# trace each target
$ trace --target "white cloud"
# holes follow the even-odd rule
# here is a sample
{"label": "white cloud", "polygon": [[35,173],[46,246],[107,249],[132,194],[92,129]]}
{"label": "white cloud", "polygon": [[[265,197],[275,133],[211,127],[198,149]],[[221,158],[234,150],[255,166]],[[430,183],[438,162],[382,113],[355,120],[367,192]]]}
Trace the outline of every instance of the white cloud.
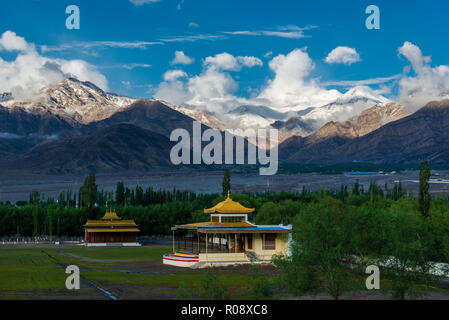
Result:
{"label": "white cloud", "polygon": [[199,26],[200,25],[194,22],[191,22],[188,24],[189,28],[198,28]]}
{"label": "white cloud", "polygon": [[128,90],[131,86],[131,82],[129,81],[121,81],[122,86],[123,84]]}
{"label": "white cloud", "polygon": [[141,6],[141,5],[153,3],[159,2],[162,0],[128,0],[136,6]]}
{"label": "white cloud", "polygon": [[163,45],[163,42],[138,41],[91,41],[89,42],[74,42],[55,46],[41,45],[40,48],[42,53],[51,52],[57,52],[71,50],[76,49],[80,49],[85,50],[95,48],[115,48],[138,49],[145,49],[149,46],[158,45]]}
{"label": "white cloud", "polygon": [[57,45],[41,45],[39,46],[42,53],[53,52],[59,52],[71,50],[82,50],[86,53],[92,54],[88,50],[97,48],[100,49],[112,48],[131,49],[146,49],[151,46],[158,45],[164,45],[164,43],[182,42],[211,41],[227,39],[228,37],[221,35],[199,34],[188,34],[190,35],[174,36],[157,39],[157,41],[97,41],[75,42],[65,43]]}
{"label": "white cloud", "polygon": [[186,88],[186,84],[178,79],[174,81],[167,81],[161,82],[153,93],[155,98],[169,102],[176,105],[186,105],[186,102],[190,99],[190,95]]}
{"label": "white cloud", "polygon": [[332,81],[328,81],[321,83],[325,86],[343,86],[350,87],[357,86],[376,85],[386,83],[398,79],[402,76],[399,74],[388,77],[381,77],[369,79],[357,80],[344,80]]}
{"label": "white cloud", "polygon": [[411,64],[413,75],[407,75],[412,70],[408,69],[399,82],[400,96],[400,101],[413,110],[424,105],[431,100],[438,100],[449,97],[449,65],[443,65],[431,67],[431,58],[427,56],[423,56],[421,49],[417,46],[409,42],[405,42],[398,50],[400,55],[406,58]]}
{"label": "white cloud", "polygon": [[239,56],[237,58],[240,64],[244,66],[249,68],[257,66],[263,66],[263,62],[258,58],[251,56]]}
{"label": "white cloud", "polygon": [[15,32],[9,31],[5,31],[0,39],[0,52],[1,50],[10,51],[29,51],[34,49],[33,45],[27,43],[23,37],[21,37],[17,36]]}
{"label": "white cloud", "polygon": [[338,46],[330,52],[326,58],[325,57],[325,62],[331,64],[333,63],[340,64],[350,65],[357,62],[361,61],[360,56],[357,52],[356,49],[344,46]]}
{"label": "white cloud", "polygon": [[309,78],[310,73],[314,68],[314,64],[305,49],[296,49],[285,55],[281,54],[273,58],[269,64],[270,69],[275,73],[274,79],[270,80],[265,88],[260,94],[258,98],[266,100],[270,106],[278,108],[290,107],[305,108],[311,106],[319,106],[329,102],[337,98],[341,94],[336,90],[327,90],[321,87],[317,80]]}
{"label": "white cloud", "polygon": [[201,34],[192,35],[188,35],[176,36],[161,38],[157,40],[159,41],[171,43],[169,42],[195,42],[201,40],[211,41],[227,39],[228,37],[221,35]]}
{"label": "white cloud", "polygon": [[224,52],[213,56],[206,57],[204,61],[204,65],[213,68],[215,68],[223,70],[236,71],[240,70],[241,67],[238,62],[236,58],[232,55],[228,53]]}
{"label": "white cloud", "polygon": [[130,70],[137,68],[149,68],[153,66],[149,64],[135,63],[128,63],[126,64],[121,64],[111,65],[99,66],[99,68],[121,69],[125,69]]}
{"label": "white cloud", "polygon": [[208,68],[203,73],[188,80],[188,91],[190,94],[190,98],[188,104],[194,105],[204,110],[215,112],[228,111],[237,105],[233,103],[235,100],[233,93],[237,90],[238,85],[229,74],[217,70],[213,68]]}
{"label": "white cloud", "polygon": [[273,51],[268,51],[270,52],[266,52],[264,55],[264,58],[269,58],[273,55]]}
{"label": "white cloud", "polygon": [[[167,71],[163,76],[164,80],[158,87],[155,93],[155,97],[176,104],[193,107],[215,113],[226,112],[236,107],[245,100],[234,96],[234,92],[238,89],[238,85],[230,75],[223,71],[238,71],[242,66],[239,58],[226,53],[222,53],[215,56],[206,58],[203,64],[204,68],[200,74],[187,79],[184,71],[176,70]],[[246,62],[248,65],[252,62]],[[181,81],[184,77],[186,79]]]}
{"label": "white cloud", "polygon": [[271,30],[248,30],[234,31],[224,32],[222,33],[233,35],[261,36],[271,36],[284,38],[295,39],[306,38],[304,31],[311,29],[316,28],[315,26],[308,26],[303,28],[293,25],[288,25],[286,26],[279,26]]}
{"label": "white cloud", "polygon": [[41,55],[35,50],[35,46],[27,41],[23,38],[10,31],[6,31],[2,36],[0,41],[2,50],[13,51],[19,51],[15,59],[11,61],[6,61],[0,58],[0,92],[12,92],[14,98],[20,100],[28,100],[36,96],[41,88],[50,86],[68,77],[74,77],[82,81],[89,81],[97,85],[104,90],[108,90],[108,83],[104,75],[97,71],[95,67],[82,60],[70,60],[50,58]]}
{"label": "white cloud", "polygon": [[180,70],[170,70],[166,72],[165,72],[163,76],[163,79],[166,81],[174,81],[180,78],[188,77],[187,76],[187,75],[184,71]]}
{"label": "white cloud", "polygon": [[185,54],[183,51],[177,51],[176,50],[174,59],[169,63],[172,65],[179,64],[188,65],[193,63],[194,61],[194,59],[186,55]]}
{"label": "white cloud", "polygon": [[234,95],[238,88],[238,84],[227,71],[238,71],[243,67],[250,67],[263,65],[259,58],[251,57],[233,56],[227,52],[204,58],[203,71],[198,75],[189,78],[164,76],[164,81],[160,84],[155,93],[155,97],[178,104],[203,110],[217,114],[223,114],[241,105],[248,104],[282,108],[287,107],[298,107],[298,110],[311,106],[320,106],[333,100],[341,95],[337,90],[327,90],[321,87],[317,80],[309,79],[309,74],[313,67],[313,62],[304,50],[296,49],[286,55],[279,55],[270,61],[270,67],[276,75],[267,84],[259,95],[252,98],[246,98]]}
{"label": "white cloud", "polygon": [[257,66],[262,66],[263,62],[259,58],[251,56],[239,56],[235,57],[228,53],[224,52],[213,56],[206,57],[203,63],[205,66],[219,70],[236,71],[240,71],[242,67],[249,67],[249,68]]}

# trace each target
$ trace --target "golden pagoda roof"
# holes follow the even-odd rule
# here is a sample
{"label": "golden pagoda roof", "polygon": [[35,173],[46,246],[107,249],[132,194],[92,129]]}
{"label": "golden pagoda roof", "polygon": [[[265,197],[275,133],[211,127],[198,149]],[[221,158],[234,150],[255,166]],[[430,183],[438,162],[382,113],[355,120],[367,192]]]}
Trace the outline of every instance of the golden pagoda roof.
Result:
{"label": "golden pagoda roof", "polygon": [[94,229],[89,229],[88,232],[95,233],[114,232],[139,232],[141,231],[137,228],[92,228]]}
{"label": "golden pagoda roof", "polygon": [[107,221],[101,220],[88,220],[84,226],[89,227],[135,227],[138,225],[132,220]]}
{"label": "golden pagoda roof", "polygon": [[229,191],[228,194],[227,199],[219,203],[213,207],[208,209],[204,209],[205,214],[206,213],[250,213],[254,211],[256,209],[252,208],[247,208],[242,205],[238,202],[234,201],[230,198]]}
{"label": "golden pagoda roof", "polygon": [[183,229],[191,229],[212,228],[218,228],[216,229],[223,228],[249,228],[254,227],[254,225],[250,223],[246,222],[227,222],[223,223],[219,222],[213,222],[209,221],[211,222],[202,222],[189,224],[181,225],[176,225],[176,226],[172,228],[172,230]]}
{"label": "golden pagoda roof", "polygon": [[117,215],[115,211],[109,210],[110,211],[107,210],[104,216],[99,220],[88,220],[84,226],[90,229],[91,228],[112,228],[116,227],[121,228],[132,227],[136,228],[138,226],[137,225],[134,220],[123,220]]}

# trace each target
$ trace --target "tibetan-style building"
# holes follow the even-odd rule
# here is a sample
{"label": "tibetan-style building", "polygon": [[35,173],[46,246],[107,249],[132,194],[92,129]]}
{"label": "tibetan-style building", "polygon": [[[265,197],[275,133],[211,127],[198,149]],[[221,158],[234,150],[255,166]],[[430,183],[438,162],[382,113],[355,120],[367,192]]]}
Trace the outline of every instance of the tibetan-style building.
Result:
{"label": "tibetan-style building", "polygon": [[84,226],[85,230],[85,242],[87,246],[101,246],[114,245],[135,246],[139,246],[136,240],[137,236],[140,231],[134,220],[123,220],[117,216],[116,212],[111,210],[107,210],[104,216],[99,220],[88,220]]}
{"label": "tibetan-style building", "polygon": [[275,225],[255,225],[248,220],[248,214],[252,213],[254,209],[245,207],[239,203],[232,200],[228,194],[228,198],[209,209],[205,209],[204,212],[210,214],[210,221],[206,222],[181,225],[177,225],[171,228],[173,235],[172,246],[173,253],[164,255],[163,260],[164,264],[193,267],[216,266],[243,263],[269,263],[274,254],[289,254],[289,242],[291,230],[291,226]]}

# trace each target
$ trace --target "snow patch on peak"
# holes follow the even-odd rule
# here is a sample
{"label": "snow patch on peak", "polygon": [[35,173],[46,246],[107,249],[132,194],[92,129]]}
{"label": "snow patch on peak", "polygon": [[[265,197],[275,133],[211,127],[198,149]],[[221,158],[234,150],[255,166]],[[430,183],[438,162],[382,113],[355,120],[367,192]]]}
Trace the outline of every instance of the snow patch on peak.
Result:
{"label": "snow patch on peak", "polygon": [[105,92],[93,83],[80,81],[74,78],[67,78],[51,87],[42,89],[39,95],[33,101],[29,102],[10,100],[4,105],[9,108],[13,108],[17,107],[32,113],[41,113],[48,112],[59,115],[65,118],[69,118],[81,123],[89,123],[95,121],[99,121],[109,117],[116,112],[133,103],[136,99],[131,98]]}

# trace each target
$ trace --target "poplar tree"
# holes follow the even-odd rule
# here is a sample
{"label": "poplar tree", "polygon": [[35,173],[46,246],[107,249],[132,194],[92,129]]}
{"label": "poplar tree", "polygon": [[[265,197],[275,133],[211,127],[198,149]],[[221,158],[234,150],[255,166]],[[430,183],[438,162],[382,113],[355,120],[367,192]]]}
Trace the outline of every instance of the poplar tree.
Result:
{"label": "poplar tree", "polygon": [[98,187],[96,183],[95,173],[90,173],[88,177],[85,178],[83,186],[80,189],[80,201],[81,199],[80,207],[86,207],[87,209],[88,214],[89,218],[92,218],[93,210],[94,207],[97,200],[97,191]]}
{"label": "poplar tree", "polygon": [[226,197],[231,188],[231,181],[230,172],[228,168],[227,170],[225,170],[222,183],[222,195]]}
{"label": "poplar tree", "polygon": [[119,182],[117,183],[116,192],[116,201],[117,205],[122,206],[125,204],[125,189],[124,184],[123,182]]}
{"label": "poplar tree", "polygon": [[32,213],[33,223],[33,235],[35,239],[36,242],[37,238],[36,240],[37,237],[39,232],[39,221],[38,217],[39,213],[39,206],[40,196],[39,192],[33,192],[30,197],[30,201],[33,205]]}
{"label": "poplar tree", "polygon": [[421,213],[424,217],[428,217],[429,215],[430,203],[431,195],[430,197],[429,187],[430,171],[429,166],[427,161],[423,161],[425,162],[422,162],[420,167],[419,182],[419,208]]}

